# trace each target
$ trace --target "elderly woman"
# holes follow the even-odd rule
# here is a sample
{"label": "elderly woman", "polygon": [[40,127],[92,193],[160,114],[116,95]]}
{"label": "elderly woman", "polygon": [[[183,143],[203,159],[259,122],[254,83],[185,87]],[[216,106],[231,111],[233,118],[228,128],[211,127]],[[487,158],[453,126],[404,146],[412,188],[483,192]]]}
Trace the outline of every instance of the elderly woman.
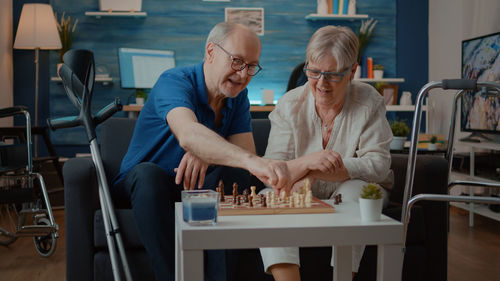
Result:
{"label": "elderly woman", "polygon": [[[387,188],[392,187],[393,175],[389,165],[391,161],[389,147],[392,136],[392,132],[385,116],[386,111],[382,96],[371,85],[352,81],[357,64],[358,39],[349,28],[343,27],[325,26],[314,33],[309,42],[306,52],[306,62],[304,70],[309,82],[288,92],[281,98],[275,109],[269,116],[272,125],[265,157],[273,159],[287,160],[290,170],[296,182],[292,189],[301,187],[305,178],[311,179],[313,195],[321,199],[328,199],[340,193],[344,201],[358,201],[361,187],[368,182],[378,183]],[[299,269],[299,248],[262,248],[261,252],[266,272],[273,274],[275,280],[300,280]],[[354,246],[352,255],[353,273],[357,271],[365,246]],[[384,190],[384,204],[389,199]]]}

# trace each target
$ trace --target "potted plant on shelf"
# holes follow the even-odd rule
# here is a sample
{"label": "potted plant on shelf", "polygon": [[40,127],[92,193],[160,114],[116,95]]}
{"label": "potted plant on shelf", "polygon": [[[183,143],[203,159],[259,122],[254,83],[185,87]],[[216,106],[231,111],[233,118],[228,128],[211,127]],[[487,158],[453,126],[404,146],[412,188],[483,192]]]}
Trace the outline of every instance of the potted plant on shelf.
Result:
{"label": "potted plant on shelf", "polygon": [[137,89],[135,93],[135,101],[136,105],[144,105],[145,102],[147,98],[147,95],[146,91]]}
{"label": "potted plant on shelf", "polygon": [[384,66],[380,64],[375,64],[374,66],[373,64],[373,69],[374,79],[379,80],[383,78],[384,68]]}
{"label": "potted plant on shelf", "polygon": [[433,135],[432,135],[429,141],[428,146],[428,150],[431,151],[436,151],[437,149],[437,143],[438,139],[437,136]]}
{"label": "potted plant on shelf", "polygon": [[405,122],[401,121],[395,121],[390,125],[393,135],[393,139],[390,144],[390,149],[393,150],[402,150],[404,147],[404,143],[410,131],[408,126],[407,126]]}
{"label": "potted plant on shelf", "polygon": [[[367,44],[369,43],[372,36],[373,30],[376,25],[378,21],[373,18],[372,18],[365,21],[362,21],[361,25],[356,34],[358,39],[359,44],[358,47],[358,55],[357,59],[358,65],[356,72],[357,73],[361,74],[361,68],[360,66],[362,62],[361,61],[362,53]],[[360,77],[356,77],[357,74],[355,74],[355,79]]]}
{"label": "potted plant on shelf", "polygon": [[60,19],[57,18],[57,13],[54,14],[62,46],[62,47],[59,51],[59,59],[58,70],[63,61],[63,56],[71,47],[74,39],[74,35],[78,22],[78,18],[73,22],[70,16],[65,17],[65,12],[63,12]]}
{"label": "potted plant on shelf", "polygon": [[370,183],[362,187],[362,191],[360,195],[359,201],[361,220],[364,221],[376,221],[380,220],[382,210],[383,202],[383,195],[381,186],[375,183]]}

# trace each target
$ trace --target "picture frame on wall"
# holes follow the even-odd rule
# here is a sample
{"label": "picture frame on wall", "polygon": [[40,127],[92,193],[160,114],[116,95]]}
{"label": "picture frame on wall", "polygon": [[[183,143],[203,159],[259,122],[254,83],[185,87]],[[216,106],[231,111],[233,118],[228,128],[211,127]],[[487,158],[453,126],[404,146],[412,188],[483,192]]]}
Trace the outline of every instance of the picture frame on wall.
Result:
{"label": "picture frame on wall", "polygon": [[259,35],[261,36],[264,35],[264,8],[242,8],[227,7],[225,10],[225,22],[233,22],[242,24],[248,27]]}
{"label": "picture frame on wall", "polygon": [[380,94],[383,96],[385,105],[395,105],[397,104],[398,90],[398,85],[396,84],[389,84],[387,85],[382,85],[380,88]]}

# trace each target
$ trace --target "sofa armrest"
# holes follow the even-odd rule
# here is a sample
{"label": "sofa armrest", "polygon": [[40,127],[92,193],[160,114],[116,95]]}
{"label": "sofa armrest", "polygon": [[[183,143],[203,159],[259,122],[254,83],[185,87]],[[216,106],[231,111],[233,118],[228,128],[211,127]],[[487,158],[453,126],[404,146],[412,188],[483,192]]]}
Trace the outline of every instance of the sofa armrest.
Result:
{"label": "sofa armrest", "polygon": [[[425,227],[425,238],[426,259],[420,262],[425,262],[425,267],[429,269],[428,276],[432,276],[432,280],[446,280],[447,276],[447,242],[448,220],[448,203],[444,202],[426,201],[420,201],[414,206],[421,206],[422,210]],[[444,157],[437,155],[417,155],[412,195],[425,193],[430,194],[448,194],[448,164]],[[402,204],[404,194],[405,182],[408,160],[408,155],[400,154],[392,154],[392,163],[391,168],[393,169],[395,176],[394,186],[390,196],[391,203]]]}
{"label": "sofa armrest", "polygon": [[95,210],[99,208],[98,189],[95,170],[91,158],[72,158],[67,161],[63,168],[64,182],[66,238],[66,280],[93,280],[93,258],[94,254],[93,237],[93,219]]}

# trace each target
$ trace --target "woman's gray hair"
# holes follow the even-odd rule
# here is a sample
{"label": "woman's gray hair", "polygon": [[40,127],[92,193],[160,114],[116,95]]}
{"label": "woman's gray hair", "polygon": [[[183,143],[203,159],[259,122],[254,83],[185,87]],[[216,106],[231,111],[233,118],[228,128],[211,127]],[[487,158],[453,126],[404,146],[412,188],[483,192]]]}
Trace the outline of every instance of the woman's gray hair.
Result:
{"label": "woman's gray hair", "polygon": [[342,71],[351,66],[356,62],[358,53],[358,47],[359,43],[357,37],[350,28],[341,26],[326,26],[319,29],[314,33],[309,41],[306,51],[306,62],[318,63],[327,56],[332,56],[337,62],[337,72]]}

